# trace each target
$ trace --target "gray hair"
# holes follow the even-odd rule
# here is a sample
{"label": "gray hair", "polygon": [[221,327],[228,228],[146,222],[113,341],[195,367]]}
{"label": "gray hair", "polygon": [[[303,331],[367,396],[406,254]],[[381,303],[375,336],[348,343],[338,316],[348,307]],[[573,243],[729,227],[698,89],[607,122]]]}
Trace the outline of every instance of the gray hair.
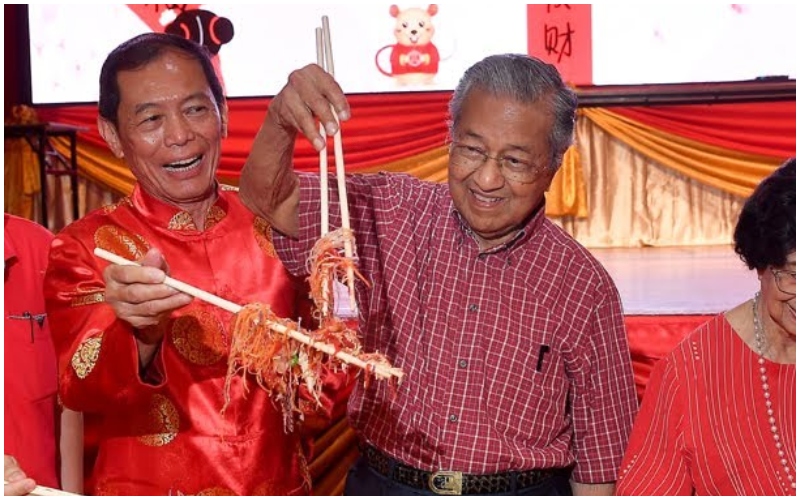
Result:
{"label": "gray hair", "polygon": [[559,168],[564,154],[572,143],[577,109],[577,97],[574,91],[566,86],[556,68],[536,58],[520,54],[502,54],[487,57],[470,67],[461,78],[454,92],[449,105],[449,131],[451,139],[460,119],[463,102],[472,90],[477,89],[486,91],[496,96],[507,96],[523,104],[534,103],[544,99],[550,99],[554,116],[554,124],[549,139],[551,153],[550,167],[553,171]]}

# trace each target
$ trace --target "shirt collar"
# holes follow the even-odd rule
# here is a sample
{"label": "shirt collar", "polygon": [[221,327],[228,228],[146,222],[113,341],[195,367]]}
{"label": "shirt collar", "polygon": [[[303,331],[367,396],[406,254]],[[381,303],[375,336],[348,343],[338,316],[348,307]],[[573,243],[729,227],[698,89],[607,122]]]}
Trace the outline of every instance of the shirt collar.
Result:
{"label": "shirt collar", "polygon": [[227,215],[229,208],[229,202],[221,193],[220,185],[216,183],[215,188],[217,198],[213,205],[209,208],[204,228],[196,228],[190,214],[173,205],[161,201],[149,194],[137,183],[131,196],[131,202],[140,212],[157,227],[173,231],[181,231],[200,232],[211,228]]}
{"label": "shirt collar", "polygon": [[[542,225],[545,218],[545,200],[536,208],[525,223],[509,241],[486,250],[479,252],[485,254],[497,253],[506,250],[511,251],[523,245],[535,234]],[[477,237],[464,219],[451,200],[450,207],[450,211],[461,230],[462,240],[463,236],[467,236],[477,242]]]}

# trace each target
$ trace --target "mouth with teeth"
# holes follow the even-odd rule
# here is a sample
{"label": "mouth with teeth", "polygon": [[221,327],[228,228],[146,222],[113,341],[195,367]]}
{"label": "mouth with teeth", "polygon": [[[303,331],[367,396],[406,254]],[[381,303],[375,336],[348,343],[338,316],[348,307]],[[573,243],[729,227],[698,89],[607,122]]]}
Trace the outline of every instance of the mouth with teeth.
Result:
{"label": "mouth with teeth", "polygon": [[504,199],[497,197],[492,197],[484,195],[473,190],[472,193],[474,200],[476,200],[479,205],[484,206],[493,206],[499,204]]}
{"label": "mouth with teeth", "polygon": [[177,173],[186,172],[191,170],[199,165],[203,159],[203,154],[191,158],[175,162],[164,164],[163,167],[166,171]]}

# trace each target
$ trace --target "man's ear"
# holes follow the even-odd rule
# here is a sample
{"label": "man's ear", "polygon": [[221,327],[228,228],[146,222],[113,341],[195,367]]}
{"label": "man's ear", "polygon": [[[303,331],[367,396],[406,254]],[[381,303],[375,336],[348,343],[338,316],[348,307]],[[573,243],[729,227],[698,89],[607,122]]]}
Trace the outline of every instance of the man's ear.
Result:
{"label": "man's ear", "polygon": [[227,101],[221,105],[220,109],[221,125],[221,132],[222,138],[226,138],[228,135],[228,110]]}
{"label": "man's ear", "polygon": [[106,119],[102,117],[98,117],[97,123],[100,134],[108,145],[114,155],[118,158],[124,158],[124,153],[116,126]]}

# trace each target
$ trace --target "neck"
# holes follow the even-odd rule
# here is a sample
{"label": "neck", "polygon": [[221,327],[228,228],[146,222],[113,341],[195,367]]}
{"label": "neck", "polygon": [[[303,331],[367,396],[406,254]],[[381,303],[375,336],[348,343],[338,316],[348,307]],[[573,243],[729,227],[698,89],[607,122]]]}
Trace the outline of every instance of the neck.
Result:
{"label": "neck", "polygon": [[215,195],[199,202],[188,204],[178,205],[182,210],[189,213],[194,223],[195,227],[199,230],[203,230],[205,227],[205,223],[209,209],[214,203],[217,197],[215,193]]}
{"label": "neck", "polygon": [[766,359],[783,364],[796,364],[796,339],[792,336],[785,334],[782,330],[771,318],[767,312],[759,293],[754,299],[753,309],[754,319],[754,346],[759,352],[758,337],[761,336],[761,345],[759,353]]}

